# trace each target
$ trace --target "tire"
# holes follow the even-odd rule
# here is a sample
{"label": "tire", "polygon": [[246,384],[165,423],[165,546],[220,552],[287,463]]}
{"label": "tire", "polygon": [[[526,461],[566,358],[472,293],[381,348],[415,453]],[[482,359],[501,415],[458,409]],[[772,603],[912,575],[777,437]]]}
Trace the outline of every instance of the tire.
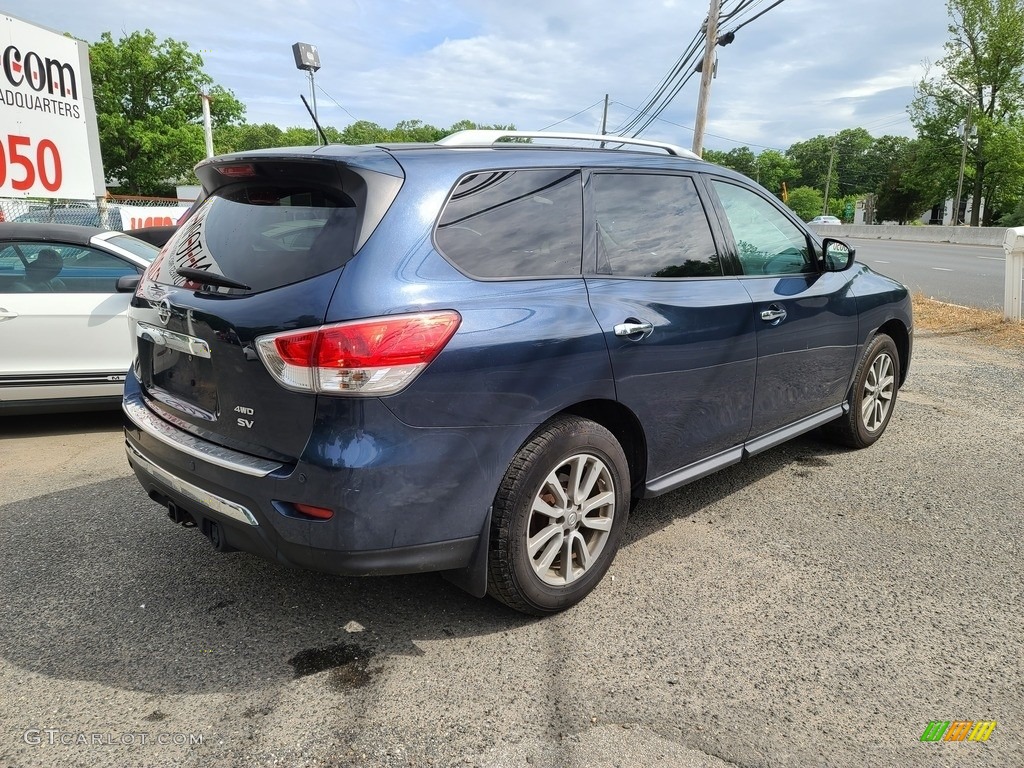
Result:
{"label": "tire", "polygon": [[514,609],[532,615],[541,616],[561,611],[579,602],[600,582],[615,556],[627,522],[630,505],[630,476],[623,448],[607,429],[589,420],[572,416],[559,418],[539,429],[513,458],[496,495],[493,508],[488,565],[488,594]]}
{"label": "tire", "polygon": [[849,412],[825,427],[827,437],[840,444],[857,449],[868,447],[878,440],[884,431],[891,417],[897,396],[900,376],[900,360],[896,346],[892,338],[882,332],[871,338],[861,358],[854,383],[848,396]]}

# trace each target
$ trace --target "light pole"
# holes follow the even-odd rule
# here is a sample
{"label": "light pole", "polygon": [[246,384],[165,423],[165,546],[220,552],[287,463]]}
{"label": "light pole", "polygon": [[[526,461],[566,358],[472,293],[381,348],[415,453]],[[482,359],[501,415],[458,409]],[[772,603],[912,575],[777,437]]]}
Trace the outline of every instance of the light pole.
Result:
{"label": "light pole", "polygon": [[210,106],[210,95],[205,92],[201,92],[202,107],[205,143],[206,157],[212,157],[214,155]]}
{"label": "light pole", "polygon": [[957,192],[952,213],[951,222],[953,226],[957,226],[961,223],[960,218],[960,208],[962,196],[968,141],[970,135],[972,111],[971,107],[969,107],[964,127],[962,153],[960,165]]}
{"label": "light pole", "polygon": [[320,67],[320,61],[317,46],[306,43],[296,42],[292,47],[295,64],[298,69],[307,71],[308,75],[312,106],[312,114],[314,125],[314,132],[317,137],[317,143],[320,144],[320,131],[317,113],[315,90],[314,74]]}

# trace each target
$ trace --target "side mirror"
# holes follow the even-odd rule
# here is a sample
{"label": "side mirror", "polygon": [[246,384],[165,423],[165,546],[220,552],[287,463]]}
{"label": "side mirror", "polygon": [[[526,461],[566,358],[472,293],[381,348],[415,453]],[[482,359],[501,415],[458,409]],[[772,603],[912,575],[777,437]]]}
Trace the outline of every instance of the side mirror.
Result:
{"label": "side mirror", "polygon": [[847,244],[839,240],[831,238],[824,238],[822,245],[822,249],[824,260],[824,270],[830,272],[840,272],[848,269],[854,264],[855,250]]}
{"label": "side mirror", "polygon": [[121,293],[134,293],[139,285],[141,278],[141,276],[137,274],[131,274],[129,275],[123,275],[118,278],[116,282],[116,292]]}

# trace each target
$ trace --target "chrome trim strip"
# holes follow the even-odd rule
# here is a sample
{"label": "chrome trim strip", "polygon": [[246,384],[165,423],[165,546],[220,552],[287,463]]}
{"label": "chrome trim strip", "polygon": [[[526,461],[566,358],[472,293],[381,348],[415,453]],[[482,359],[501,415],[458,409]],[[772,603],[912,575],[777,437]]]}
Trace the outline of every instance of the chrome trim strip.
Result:
{"label": "chrome trim strip", "polygon": [[133,423],[153,438],[186,454],[220,467],[255,477],[264,477],[281,468],[281,463],[263,459],[209,443],[175,427],[152,414],[144,405],[136,400],[125,399],[122,405],[124,412]]}
{"label": "chrome trim strip", "polygon": [[126,373],[95,373],[91,374],[46,374],[38,376],[13,375],[7,376],[0,376],[0,386],[57,386],[80,385],[122,383],[126,380]]}
{"label": "chrome trim strip", "polygon": [[136,336],[150,341],[155,344],[198,357],[211,358],[210,346],[204,340],[158,327],[144,322],[137,322],[136,327]]}
{"label": "chrome trim strip", "polygon": [[208,509],[212,510],[236,521],[252,526],[259,526],[258,521],[247,508],[204,490],[157,466],[142,455],[134,446],[126,441],[125,446],[132,465],[162,482],[180,494]]}

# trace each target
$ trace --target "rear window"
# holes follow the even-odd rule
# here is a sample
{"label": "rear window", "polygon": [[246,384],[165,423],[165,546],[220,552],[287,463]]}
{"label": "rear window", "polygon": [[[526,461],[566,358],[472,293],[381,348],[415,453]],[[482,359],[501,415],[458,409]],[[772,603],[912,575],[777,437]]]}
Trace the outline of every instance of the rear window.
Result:
{"label": "rear window", "polygon": [[352,257],[360,210],[352,199],[340,190],[250,183],[222,188],[209,197],[181,227],[168,244],[167,257],[161,268],[161,282],[183,285],[189,281],[176,272],[181,267],[205,270],[249,286],[253,292],[265,291],[325,273],[344,265]]}
{"label": "rear window", "polygon": [[121,248],[133,254],[149,261],[153,261],[160,249],[149,243],[129,235],[117,234],[104,239],[110,244]]}
{"label": "rear window", "polygon": [[581,273],[582,241],[582,188],[580,171],[564,169],[531,169],[527,170],[500,170],[474,173],[463,178],[453,191],[437,226],[436,243],[439,250],[462,271],[472,276],[484,278],[517,278],[555,276],[575,276]]}

